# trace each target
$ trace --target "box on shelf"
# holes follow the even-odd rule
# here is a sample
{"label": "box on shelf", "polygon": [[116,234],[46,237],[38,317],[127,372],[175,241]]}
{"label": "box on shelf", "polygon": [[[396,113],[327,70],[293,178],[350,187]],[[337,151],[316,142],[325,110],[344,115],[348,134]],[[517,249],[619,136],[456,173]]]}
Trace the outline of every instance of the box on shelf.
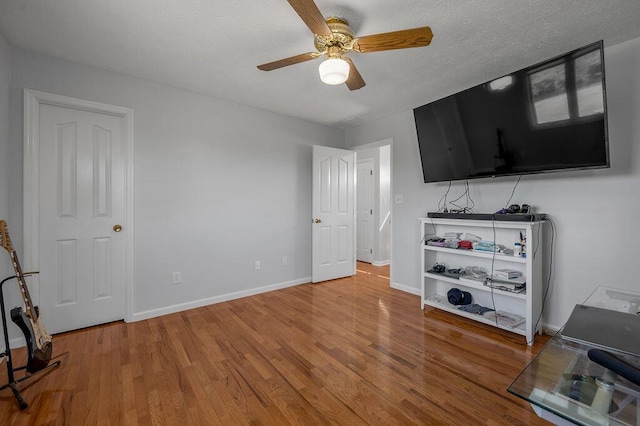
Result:
{"label": "box on shelf", "polygon": [[519,271],[510,269],[498,269],[493,272],[493,274],[494,278],[505,279],[512,279],[520,277],[523,274]]}
{"label": "box on shelf", "polygon": [[506,283],[502,281],[496,281],[487,279],[484,285],[496,289],[514,293],[526,293],[526,283],[518,284],[514,284]]}

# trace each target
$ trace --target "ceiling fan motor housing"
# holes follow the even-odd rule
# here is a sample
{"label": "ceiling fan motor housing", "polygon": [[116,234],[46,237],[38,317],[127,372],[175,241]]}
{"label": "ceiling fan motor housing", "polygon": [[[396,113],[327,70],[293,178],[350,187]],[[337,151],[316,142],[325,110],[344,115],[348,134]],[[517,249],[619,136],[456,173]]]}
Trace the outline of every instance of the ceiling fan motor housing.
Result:
{"label": "ceiling fan motor housing", "polygon": [[331,17],[326,19],[327,24],[331,30],[332,34],[328,36],[326,35],[316,35],[315,38],[314,44],[318,51],[322,53],[326,53],[328,57],[340,57],[352,49],[354,34],[350,28],[347,21],[343,18]]}

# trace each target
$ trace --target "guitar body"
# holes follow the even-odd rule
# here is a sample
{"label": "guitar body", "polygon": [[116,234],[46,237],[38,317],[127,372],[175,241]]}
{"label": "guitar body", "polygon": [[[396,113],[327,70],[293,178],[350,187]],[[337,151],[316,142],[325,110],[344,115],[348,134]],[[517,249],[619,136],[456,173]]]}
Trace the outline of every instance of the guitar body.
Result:
{"label": "guitar body", "polygon": [[[28,357],[26,368],[27,372],[34,373],[41,370],[46,367],[51,359],[52,353],[52,344],[50,336],[48,340],[42,336],[38,337],[34,331],[34,324],[28,316],[23,311],[21,307],[16,307],[10,310],[11,319],[23,331],[27,345],[27,353]],[[37,321],[35,325],[36,330],[42,329],[42,324]]]}
{"label": "guitar body", "polygon": [[6,221],[0,219],[0,246],[6,250],[9,254],[14,268],[16,280],[22,296],[25,307],[25,311],[20,307],[15,307],[10,312],[12,321],[23,331],[26,340],[28,352],[28,359],[26,369],[28,373],[34,373],[46,367],[51,359],[52,353],[52,337],[45,329],[38,307],[33,305],[31,299],[17,255],[12,245],[8,231]]}

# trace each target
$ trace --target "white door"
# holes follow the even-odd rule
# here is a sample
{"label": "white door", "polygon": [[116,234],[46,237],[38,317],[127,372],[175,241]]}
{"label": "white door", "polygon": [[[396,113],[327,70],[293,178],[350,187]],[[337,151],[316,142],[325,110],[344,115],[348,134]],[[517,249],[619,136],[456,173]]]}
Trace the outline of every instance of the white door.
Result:
{"label": "white door", "polygon": [[312,283],[354,275],[355,269],[355,153],[351,151],[321,146],[313,146],[312,211]]}
{"label": "white door", "polygon": [[356,246],[357,260],[365,262],[372,263],[373,259],[374,225],[373,218],[373,207],[374,209],[373,196],[374,187],[373,182],[373,161],[370,159],[357,162],[357,198],[356,229]]}
{"label": "white door", "polygon": [[127,233],[131,232],[127,211],[127,162],[128,124],[123,116],[59,105],[42,103],[38,107],[37,122],[37,152],[33,154],[37,161],[37,225],[36,248],[39,261],[39,304],[48,332],[56,333],[123,319],[127,310]]}

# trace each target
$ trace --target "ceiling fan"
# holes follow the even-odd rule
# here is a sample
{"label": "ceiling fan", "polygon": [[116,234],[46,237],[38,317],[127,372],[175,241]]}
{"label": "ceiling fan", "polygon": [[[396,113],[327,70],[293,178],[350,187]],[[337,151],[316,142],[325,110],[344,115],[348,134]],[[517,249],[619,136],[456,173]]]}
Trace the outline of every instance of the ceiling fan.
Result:
{"label": "ceiling fan", "polygon": [[346,54],[352,51],[360,53],[365,53],[408,48],[428,46],[433,38],[433,34],[430,27],[422,27],[360,37],[355,37],[346,20],[342,18],[332,17],[325,19],[320,12],[313,0],[287,0],[309,28],[315,36],[314,44],[318,52],[305,53],[261,65],[256,68],[265,71],[270,71],[314,59],[324,55],[327,59],[321,63],[319,69],[321,80],[326,83],[333,85],[345,83],[350,90],[356,90],[365,86],[365,82],[352,61]]}

